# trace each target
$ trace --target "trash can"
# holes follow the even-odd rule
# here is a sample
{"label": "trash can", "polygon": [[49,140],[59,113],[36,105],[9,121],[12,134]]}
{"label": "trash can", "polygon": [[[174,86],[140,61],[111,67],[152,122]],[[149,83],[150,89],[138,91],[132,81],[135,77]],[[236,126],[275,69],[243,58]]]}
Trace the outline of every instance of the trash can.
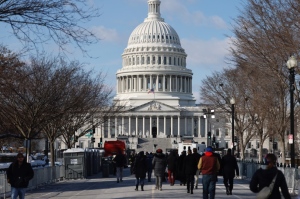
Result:
{"label": "trash can", "polygon": [[102,159],[102,177],[109,177],[109,163],[107,159]]}
{"label": "trash can", "polygon": [[65,178],[67,179],[71,179],[86,178],[86,174],[85,157],[85,153],[83,149],[79,148],[72,148],[74,149],[69,149],[63,152],[64,161],[65,169]]}

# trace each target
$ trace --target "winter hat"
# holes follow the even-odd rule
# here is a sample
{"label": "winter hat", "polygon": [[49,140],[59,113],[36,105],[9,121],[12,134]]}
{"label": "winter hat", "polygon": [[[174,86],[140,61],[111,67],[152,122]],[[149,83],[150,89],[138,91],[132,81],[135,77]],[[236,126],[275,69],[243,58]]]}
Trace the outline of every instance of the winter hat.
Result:
{"label": "winter hat", "polygon": [[157,148],[156,153],[162,153],[162,149],[158,149]]}
{"label": "winter hat", "polygon": [[213,148],[210,146],[209,146],[206,148],[206,152],[213,152]]}

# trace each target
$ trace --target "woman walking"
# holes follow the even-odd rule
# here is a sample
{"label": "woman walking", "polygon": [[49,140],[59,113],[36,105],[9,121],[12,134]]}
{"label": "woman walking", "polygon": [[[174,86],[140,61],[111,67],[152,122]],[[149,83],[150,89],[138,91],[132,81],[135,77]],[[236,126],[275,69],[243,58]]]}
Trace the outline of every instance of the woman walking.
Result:
{"label": "woman walking", "polygon": [[176,166],[178,157],[176,156],[178,156],[175,150],[174,150],[170,152],[170,154],[167,159],[168,171],[168,180],[170,184],[170,186],[173,186],[175,182],[176,172]]}
{"label": "woman walking", "polygon": [[[270,185],[275,177],[275,182],[270,196],[268,197],[271,199],[280,199],[281,197],[281,193],[284,197],[286,199],[291,199],[291,197],[289,193],[285,177],[281,171],[277,169],[276,164],[277,159],[275,155],[273,154],[267,154],[265,159],[267,165],[266,169],[262,169],[262,168],[259,169],[254,173],[250,182],[250,189],[252,192],[257,193],[265,187]],[[279,187],[281,190],[280,194]]]}
{"label": "woman walking", "polygon": [[147,170],[147,158],[144,154],[144,151],[140,151],[135,159],[135,160],[133,168],[133,173],[135,174],[136,180],[135,184],[136,186],[135,190],[138,191],[138,186],[141,185],[141,190],[144,191],[144,181],[146,176]]}
{"label": "woman walking", "polygon": [[166,160],[165,156],[162,152],[162,149],[157,149],[153,159],[152,164],[154,170],[154,174],[156,178],[156,185],[155,189],[160,189],[158,190],[162,191],[162,180],[164,177],[166,166]]}

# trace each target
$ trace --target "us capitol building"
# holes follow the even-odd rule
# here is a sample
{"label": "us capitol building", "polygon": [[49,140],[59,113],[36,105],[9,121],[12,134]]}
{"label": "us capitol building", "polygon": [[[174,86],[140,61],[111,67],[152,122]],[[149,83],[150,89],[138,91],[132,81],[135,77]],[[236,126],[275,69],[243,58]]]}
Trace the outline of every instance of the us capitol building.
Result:
{"label": "us capitol building", "polygon": [[[214,119],[210,117],[214,115],[209,110],[209,106],[201,105],[196,105],[192,92],[192,81],[193,75],[192,70],[187,68],[187,55],[181,45],[179,36],[175,30],[168,24],[164,20],[161,16],[160,9],[161,0],[148,0],[148,17],[139,25],[134,29],[129,38],[127,46],[122,55],[122,68],[117,71],[116,76],[116,95],[113,99],[122,105],[125,105],[125,112],[118,116],[113,118],[108,118],[108,122],[102,126],[97,128],[94,136],[96,141],[94,147],[98,146],[101,137],[103,142],[107,140],[115,140],[121,137],[130,143],[130,148],[135,149],[139,148],[139,139],[146,139],[150,142],[157,142],[162,139],[169,147],[176,148],[176,143],[181,142],[182,137],[190,136],[195,142],[208,144],[207,134],[208,130],[214,136],[219,147],[230,148],[231,140],[231,133],[230,122],[223,118],[217,119],[217,113]],[[84,148],[92,146],[89,136],[79,138],[79,147]],[[158,146],[162,148],[165,146]]]}

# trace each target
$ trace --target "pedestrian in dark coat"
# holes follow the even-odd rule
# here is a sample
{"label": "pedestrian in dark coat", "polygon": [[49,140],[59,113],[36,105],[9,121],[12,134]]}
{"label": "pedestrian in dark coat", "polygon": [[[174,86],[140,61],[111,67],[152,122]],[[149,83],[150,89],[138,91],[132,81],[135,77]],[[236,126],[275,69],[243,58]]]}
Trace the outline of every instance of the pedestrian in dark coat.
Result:
{"label": "pedestrian in dark coat", "polygon": [[192,152],[189,148],[188,153],[189,154],[185,157],[183,167],[184,172],[186,177],[187,187],[187,193],[189,193],[193,194],[194,182],[194,175],[196,174],[197,166],[198,163],[195,158],[192,154]]}
{"label": "pedestrian in dark coat", "polygon": [[[198,153],[197,148],[193,148],[193,154],[192,154],[195,159],[197,163],[197,165],[199,161],[201,157],[202,156]],[[197,189],[198,187],[198,183],[199,179],[200,169],[199,171],[197,168],[196,173],[194,177],[195,178],[194,181],[194,188]]]}
{"label": "pedestrian in dark coat", "polygon": [[148,152],[146,153],[147,159],[147,172],[148,182],[151,182],[151,178],[153,167],[152,169],[152,164],[153,156],[152,152],[148,153]]}
{"label": "pedestrian in dark coat", "polygon": [[116,166],[117,182],[118,183],[124,181],[122,180],[123,176],[123,169],[126,164],[126,158],[124,154],[123,154],[121,150],[119,150],[118,153],[113,160],[113,162],[114,162]]}
{"label": "pedestrian in dark coat", "polygon": [[181,154],[178,159],[178,163],[176,169],[177,167],[177,178],[180,182],[180,187],[183,184],[185,187],[186,181],[186,179],[185,174],[183,168],[184,163],[184,159],[186,156],[186,151],[182,151]]}
{"label": "pedestrian in dark coat", "polygon": [[233,150],[229,149],[227,151],[227,155],[223,156],[221,163],[221,167],[223,168],[223,182],[225,186],[227,195],[232,195],[233,185],[233,180],[235,176],[235,172],[238,177],[239,175],[239,169],[238,167],[236,158],[231,154]]}
{"label": "pedestrian in dark coat", "polygon": [[134,175],[135,173],[136,180],[136,184],[135,182],[136,188],[135,190],[138,191],[138,187],[140,183],[141,187],[141,190],[144,191],[144,181],[146,176],[147,170],[147,158],[144,154],[144,151],[140,151],[136,158],[135,159],[133,170]]}
{"label": "pedestrian in dark coat", "polygon": [[[266,159],[265,157],[267,166],[265,170],[261,168],[259,169],[254,173],[250,182],[250,189],[252,192],[257,193],[262,189],[265,187],[270,185],[274,177],[277,175],[273,189],[271,195],[268,197],[271,199],[281,199],[281,193],[284,197],[286,199],[291,199],[288,189],[285,177],[281,171],[277,169],[276,164],[277,159],[275,155],[273,154],[267,154]],[[281,190],[280,194],[279,187]]]}
{"label": "pedestrian in dark coat", "polygon": [[27,163],[22,153],[18,153],[17,156],[17,160],[10,165],[7,171],[7,180],[10,185],[11,183],[11,198],[15,199],[16,198],[18,197],[24,199],[25,197],[26,188],[28,187],[29,181],[33,178],[34,174],[33,170],[30,163]]}
{"label": "pedestrian in dark coat", "polygon": [[166,160],[165,156],[162,152],[162,149],[157,149],[152,162],[152,166],[154,170],[154,174],[156,177],[156,186],[155,188],[160,190],[161,192],[162,190],[162,181],[164,177],[166,166]]}
{"label": "pedestrian in dark coat", "polygon": [[178,156],[175,150],[172,150],[170,153],[170,154],[167,159],[168,171],[168,180],[171,186],[173,186],[175,182],[176,176],[176,165],[178,160]]}

